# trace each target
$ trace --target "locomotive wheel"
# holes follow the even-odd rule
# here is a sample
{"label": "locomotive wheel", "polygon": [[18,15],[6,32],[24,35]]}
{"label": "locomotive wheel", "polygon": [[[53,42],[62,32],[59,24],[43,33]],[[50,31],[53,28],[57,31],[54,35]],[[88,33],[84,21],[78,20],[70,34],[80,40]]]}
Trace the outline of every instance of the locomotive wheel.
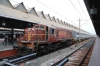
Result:
{"label": "locomotive wheel", "polygon": [[55,45],[50,45],[49,48],[51,50],[55,50]]}
{"label": "locomotive wheel", "polygon": [[68,41],[65,42],[66,46],[68,45]]}
{"label": "locomotive wheel", "polygon": [[27,47],[21,47],[23,48],[19,48],[18,55],[20,56],[24,56],[32,53],[32,50],[30,49],[25,48]]}
{"label": "locomotive wheel", "polygon": [[46,53],[50,50],[49,49],[47,46],[40,49],[41,54],[42,53]]}
{"label": "locomotive wheel", "polygon": [[72,43],[72,41],[69,41],[70,46]]}

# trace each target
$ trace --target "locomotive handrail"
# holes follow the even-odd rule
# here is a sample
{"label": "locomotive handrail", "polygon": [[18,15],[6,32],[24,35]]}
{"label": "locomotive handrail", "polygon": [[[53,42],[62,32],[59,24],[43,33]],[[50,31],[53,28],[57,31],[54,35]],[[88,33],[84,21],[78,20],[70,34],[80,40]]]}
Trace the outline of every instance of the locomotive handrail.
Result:
{"label": "locomotive handrail", "polygon": [[[36,52],[38,55],[38,51],[39,43],[42,41],[44,41],[42,37],[42,36],[46,36],[46,34],[32,34],[38,37],[37,38],[37,39],[33,40],[36,41],[37,40],[36,49],[37,47]],[[55,34],[49,34],[47,35],[51,35],[55,36]],[[46,38],[45,39],[46,41]]]}

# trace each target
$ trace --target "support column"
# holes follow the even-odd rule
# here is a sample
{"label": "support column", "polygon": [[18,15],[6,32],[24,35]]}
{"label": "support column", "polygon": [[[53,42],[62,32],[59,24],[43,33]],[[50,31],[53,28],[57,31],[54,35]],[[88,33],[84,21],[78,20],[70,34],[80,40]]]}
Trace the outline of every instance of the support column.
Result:
{"label": "support column", "polygon": [[13,42],[14,38],[13,40],[14,29],[12,25],[11,32],[11,39]]}

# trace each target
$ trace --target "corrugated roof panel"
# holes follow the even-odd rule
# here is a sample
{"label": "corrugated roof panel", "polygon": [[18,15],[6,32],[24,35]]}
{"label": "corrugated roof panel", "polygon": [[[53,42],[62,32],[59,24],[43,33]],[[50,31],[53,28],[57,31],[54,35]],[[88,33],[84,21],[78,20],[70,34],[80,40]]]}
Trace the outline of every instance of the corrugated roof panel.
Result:
{"label": "corrugated roof panel", "polygon": [[61,20],[59,20],[60,25],[61,24]]}
{"label": "corrugated roof panel", "polygon": [[19,3],[15,5],[14,4],[14,8],[20,11],[27,12],[28,12],[23,3],[24,2],[20,3]]}
{"label": "corrugated roof panel", "polygon": [[64,20],[64,24],[65,26],[65,22]]}
{"label": "corrugated roof panel", "polygon": [[0,0],[0,5],[3,5],[8,7],[13,8],[12,4],[11,3],[9,0]]}
{"label": "corrugated roof panel", "polygon": [[[73,28],[60,24],[56,22],[51,21],[41,18],[38,17],[34,15],[30,14],[20,11],[10,8],[0,5],[0,16],[3,15],[5,16],[3,17],[8,16],[10,16],[6,18],[11,18],[9,17],[16,19],[20,20],[18,19],[20,19],[24,21],[24,20],[29,22],[33,22],[33,23],[35,22],[40,23],[38,22],[45,24],[51,25],[51,24],[58,27],[60,26],[60,28],[65,28],[71,30],[79,31],[78,29]],[[84,33],[84,31],[81,31],[82,32]],[[86,32],[85,31],[85,33],[86,33]]]}
{"label": "corrugated roof panel", "polygon": [[38,11],[37,13],[39,17],[44,18],[45,18],[43,11]]}
{"label": "corrugated roof panel", "polygon": [[68,24],[69,23],[65,22],[65,26],[68,26]]}
{"label": "corrugated roof panel", "polygon": [[64,25],[64,21],[62,21],[63,26]]}
{"label": "corrugated roof panel", "polygon": [[52,19],[50,20],[56,22],[55,17],[53,16],[49,17]]}
{"label": "corrugated roof panel", "polygon": [[55,17],[53,17],[54,21],[55,22],[56,22]]}
{"label": "corrugated roof panel", "polygon": [[48,20],[51,20],[49,14],[45,14],[45,18]]}
{"label": "corrugated roof panel", "polygon": [[58,23],[60,23],[60,19],[58,19]]}
{"label": "corrugated roof panel", "polygon": [[61,22],[60,20],[61,24],[63,24],[61,19]]}
{"label": "corrugated roof panel", "polygon": [[27,9],[29,14],[31,14],[37,16],[38,16],[36,11],[34,6],[33,8]]}
{"label": "corrugated roof panel", "polygon": [[56,22],[58,23],[59,22],[58,18],[55,18]]}

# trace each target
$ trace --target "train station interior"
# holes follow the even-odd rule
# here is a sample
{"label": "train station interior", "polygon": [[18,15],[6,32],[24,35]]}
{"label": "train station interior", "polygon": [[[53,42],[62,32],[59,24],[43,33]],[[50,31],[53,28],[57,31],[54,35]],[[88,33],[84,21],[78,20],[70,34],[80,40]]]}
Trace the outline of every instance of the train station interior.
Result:
{"label": "train station interior", "polygon": [[[60,43],[62,44],[65,42],[65,46],[67,43],[69,48],[69,44],[71,44],[72,43],[76,45],[70,47],[68,50],[74,50],[73,47],[76,49],[77,47],[76,43],[78,43],[78,47],[82,46],[77,42],[84,41],[90,39],[94,37],[96,38],[93,47],[94,45],[90,59],[87,66],[99,66],[100,64],[100,51],[99,53],[100,47],[99,49],[100,43],[100,27],[99,29],[100,23],[100,5],[98,0],[83,0],[87,9],[89,15],[91,19],[97,36],[92,35],[88,32],[75,26],[70,24],[65,21],[59,20],[59,18],[53,17],[48,14],[48,15],[43,13],[43,11],[36,11],[35,8],[27,9],[23,3],[19,3],[16,5],[12,5],[10,1],[11,0],[0,0],[0,49],[1,53],[0,58],[0,65],[3,65],[3,63],[7,64],[10,66],[14,66],[10,64],[9,65],[10,61],[11,63],[17,60],[19,60],[19,58],[15,60],[9,60],[9,64],[7,61],[7,63],[2,61],[1,60],[7,57],[8,58],[7,54],[8,55],[10,56],[14,55],[19,54],[23,56],[19,56],[22,58],[27,58],[27,53],[24,53],[26,56],[25,56],[20,53],[18,53],[19,51],[16,49],[20,49],[20,51],[23,47],[25,48],[23,51],[25,50],[28,52],[32,53],[31,54],[32,56],[36,55],[38,51],[45,52],[51,51],[52,48],[54,51],[56,47],[58,49],[60,46],[60,48],[64,47],[63,45],[59,45]],[[52,65],[54,62],[55,58],[53,58],[52,59],[53,62],[51,64],[47,65],[44,63],[43,63],[40,61],[41,64],[48,66],[54,66]],[[60,50],[56,50],[59,51],[53,55],[55,55],[54,57],[55,57],[57,53],[61,56],[60,59],[63,56],[59,54],[64,52],[62,51],[61,53]],[[51,59],[46,59],[49,60],[44,62],[51,62]],[[3,54],[5,53],[2,51],[8,51],[8,53]],[[48,54],[53,54],[54,53],[49,53],[46,55],[52,57]],[[36,52],[36,54],[32,54],[34,52]],[[56,31],[62,31],[60,32],[56,33],[58,32]],[[50,48],[48,50],[47,46]],[[64,65],[62,66],[67,66],[68,65]],[[25,47],[28,47],[28,51],[27,48]],[[45,32],[42,31],[45,30]],[[68,36],[64,36],[67,35],[69,35]],[[67,37],[66,41],[65,39]],[[34,41],[34,42],[32,41],[33,39]],[[65,51],[69,52],[67,50]],[[59,60],[58,58],[57,61]],[[69,61],[68,58],[67,60]],[[66,29],[67,27],[67,31]],[[44,44],[48,44],[46,45]],[[31,51],[33,52],[29,52]],[[47,58],[49,57],[45,57]],[[61,66],[63,65],[59,65]],[[64,31],[66,32],[63,32]],[[42,45],[39,45],[40,44]],[[55,45],[52,45],[53,44]],[[19,46],[21,47],[18,47]],[[43,49],[44,48],[46,49]],[[12,50],[13,49],[15,50]]]}

